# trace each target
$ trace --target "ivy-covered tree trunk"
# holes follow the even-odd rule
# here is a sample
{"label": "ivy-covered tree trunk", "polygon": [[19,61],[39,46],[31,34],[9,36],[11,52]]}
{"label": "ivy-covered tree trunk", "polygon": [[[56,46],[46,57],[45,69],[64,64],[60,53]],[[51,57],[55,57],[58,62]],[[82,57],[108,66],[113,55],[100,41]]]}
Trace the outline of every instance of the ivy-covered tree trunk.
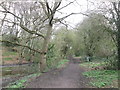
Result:
{"label": "ivy-covered tree trunk", "polygon": [[47,65],[46,64],[46,54],[48,49],[48,45],[50,40],[52,29],[52,25],[48,24],[46,37],[45,38],[42,49],[42,54],[40,56],[40,70],[42,73],[45,69]]}
{"label": "ivy-covered tree trunk", "polygon": [[119,18],[118,25],[118,32],[117,36],[118,46],[118,70],[120,70],[120,65],[119,67],[120,63],[120,20]]}
{"label": "ivy-covered tree trunk", "polygon": [[[113,3],[113,7],[115,11],[116,14],[113,14],[113,15],[117,29],[118,30],[117,33],[117,40],[118,48],[117,46],[118,50],[118,68],[120,71],[120,65],[119,67],[120,61],[120,1],[116,2],[118,3],[114,2]],[[116,15],[116,19],[115,17]]]}

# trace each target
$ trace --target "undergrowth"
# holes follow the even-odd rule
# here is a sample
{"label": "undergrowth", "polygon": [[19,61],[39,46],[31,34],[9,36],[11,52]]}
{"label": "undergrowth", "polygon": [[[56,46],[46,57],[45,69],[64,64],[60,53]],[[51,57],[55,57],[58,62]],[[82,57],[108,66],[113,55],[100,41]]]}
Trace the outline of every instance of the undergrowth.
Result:
{"label": "undergrowth", "polygon": [[41,73],[36,73],[34,74],[33,74],[23,77],[20,79],[14,82],[9,84],[6,88],[8,88],[8,90],[11,88],[25,88],[24,84],[28,79],[32,77],[36,77],[41,75]]}
{"label": "undergrowth", "polygon": [[[93,78],[93,79],[90,83],[91,85],[99,88],[106,86],[111,85],[113,80],[117,80],[118,78],[118,72],[115,70],[94,70],[86,72],[85,72],[82,74],[88,77]],[[110,86],[113,87],[115,86]]]}
{"label": "undergrowth", "polygon": [[64,67],[64,65],[68,62],[70,61],[68,60],[64,59],[59,62],[58,63],[57,68]]}
{"label": "undergrowth", "polygon": [[92,62],[89,62],[81,63],[80,66],[84,66],[90,68],[94,68],[100,66],[105,66],[106,62],[102,61],[96,62],[98,61],[94,62],[96,61]]}

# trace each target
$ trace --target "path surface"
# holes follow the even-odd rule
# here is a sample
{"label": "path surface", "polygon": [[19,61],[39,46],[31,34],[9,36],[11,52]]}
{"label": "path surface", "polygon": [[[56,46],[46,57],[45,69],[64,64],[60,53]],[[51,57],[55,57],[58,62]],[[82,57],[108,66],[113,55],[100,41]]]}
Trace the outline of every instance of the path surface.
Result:
{"label": "path surface", "polygon": [[60,70],[56,70],[46,73],[43,74],[35,79],[28,82],[27,83],[26,87],[29,88],[86,88],[89,86],[87,85],[89,81],[86,77],[85,78],[82,74],[83,71],[84,73],[84,69],[77,64],[73,63],[69,63],[66,67],[66,68]]}

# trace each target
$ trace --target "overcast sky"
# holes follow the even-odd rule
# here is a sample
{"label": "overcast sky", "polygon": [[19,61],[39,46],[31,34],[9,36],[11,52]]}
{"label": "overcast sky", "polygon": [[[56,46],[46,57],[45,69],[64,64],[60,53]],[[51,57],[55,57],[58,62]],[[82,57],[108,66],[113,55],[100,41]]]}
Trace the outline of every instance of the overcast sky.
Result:
{"label": "overcast sky", "polygon": [[[61,15],[61,17],[67,15],[71,13],[79,13],[80,12],[85,13],[85,12],[87,9],[87,0],[76,0],[76,2],[75,2],[72,4],[71,4],[65,8],[60,11],[64,13]],[[69,16],[66,20],[68,24],[69,23],[71,26],[75,26],[75,25],[83,20],[83,17],[86,17],[81,14],[76,14],[74,15]],[[71,1],[74,1],[72,0],[63,0],[62,4],[60,5],[63,6],[64,6]],[[60,15],[59,16],[60,18]]]}
{"label": "overcast sky", "polygon": [[[85,12],[87,9],[87,0],[76,0],[76,1],[65,8],[61,10],[62,14],[58,13],[56,13],[56,17],[62,17],[71,13],[76,13],[80,12],[85,13]],[[81,21],[82,21],[84,16],[80,14],[76,14],[78,15],[72,15],[66,19],[67,23],[68,23],[72,26],[74,26]],[[75,1],[73,0],[62,0],[62,2],[60,6],[61,7],[63,7],[64,6],[70,2]],[[1,15],[0,13],[0,18],[3,18],[4,15]],[[11,0],[13,2],[17,2],[18,0]],[[22,1],[23,2],[27,0],[20,0],[18,1]],[[12,17],[10,14],[9,17]],[[50,0],[48,1],[52,1],[54,0]],[[37,0],[32,0],[35,1]],[[6,0],[8,1],[10,0],[8,0]]]}
{"label": "overcast sky", "polygon": [[[57,13],[56,16],[61,17],[67,15],[71,13],[77,13],[81,12],[82,13],[86,13],[90,11],[88,10],[92,10],[95,9],[99,0],[97,0],[97,3],[96,0],[76,0],[76,1],[60,11],[64,13],[60,14]],[[87,16],[80,14],[76,14],[74,15],[69,16],[67,19],[64,20],[68,21],[66,22],[70,24],[70,26],[75,27],[75,25],[81,22],[83,21],[81,20],[85,19],[83,18]],[[61,7],[66,5],[70,2],[75,1],[73,0],[62,0],[62,2]]]}
{"label": "overcast sky", "polygon": [[[63,15],[67,14],[65,15],[72,13],[77,13],[81,12],[84,13],[88,13],[93,10],[97,9],[99,6],[100,4],[101,6],[103,5],[98,3],[105,1],[103,2],[106,2],[106,4],[109,2],[118,1],[120,0],[76,0],[74,3],[68,6],[62,10],[63,14],[64,12],[65,14],[60,15],[63,16],[61,15],[65,16]],[[80,14],[75,14],[77,15],[72,15],[65,20],[70,24],[70,25],[74,27],[74,26],[80,22],[82,22],[83,19],[85,19],[83,18],[87,16]],[[61,6],[63,6],[72,1],[75,1],[73,0],[62,0],[62,2]],[[58,16],[60,17],[59,14]]]}

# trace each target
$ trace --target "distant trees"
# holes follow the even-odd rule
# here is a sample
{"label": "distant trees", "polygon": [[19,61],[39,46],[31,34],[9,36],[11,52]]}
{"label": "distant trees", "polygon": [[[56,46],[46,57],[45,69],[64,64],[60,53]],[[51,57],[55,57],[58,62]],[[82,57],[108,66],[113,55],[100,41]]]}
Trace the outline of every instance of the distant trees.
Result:
{"label": "distant trees", "polygon": [[[107,21],[108,23],[106,25],[108,25],[109,26],[110,30],[107,31],[111,34],[111,36],[115,43],[117,48],[117,51],[114,52],[117,52],[117,56],[118,56],[118,61],[117,61],[117,65],[119,65],[119,61],[120,61],[120,1],[118,0],[118,1],[111,1],[106,4],[106,3],[104,3],[105,1],[101,2],[104,3],[103,6],[100,6],[98,9],[99,9],[99,13],[102,13]],[[105,6],[104,8],[103,6]],[[102,9],[101,7],[103,7]],[[119,69],[120,69],[120,66]]]}
{"label": "distant trees", "polygon": [[[86,24],[84,19],[82,24],[80,24],[79,31],[80,29],[80,28],[84,30],[84,34],[82,34],[81,35],[82,31],[81,32],[79,36],[82,35],[84,35],[83,42],[87,42],[85,44],[87,51],[85,51],[92,54],[90,55],[100,55],[99,51],[100,53],[108,57],[110,66],[108,67],[112,67],[116,69],[117,69],[118,65],[119,65],[120,57],[120,47],[119,49],[120,43],[120,36],[119,32],[120,22],[120,2],[119,0],[117,1],[104,1],[97,3],[97,5],[95,9],[91,10],[88,11],[95,14],[100,17],[98,17],[89,15],[88,16],[89,19],[86,19]],[[117,53],[118,59],[118,61],[115,59]],[[83,27],[82,25],[83,23],[84,23]],[[102,21],[102,22],[100,21],[101,19]],[[82,42],[81,39],[80,41]],[[97,19],[97,23],[96,21]],[[96,31],[96,35],[95,33]],[[112,60],[111,58],[112,56]],[[86,29],[88,30],[85,30]],[[96,40],[98,41],[95,41]]]}
{"label": "distant trees", "polygon": [[81,47],[80,46],[80,50],[85,50],[83,51],[85,55],[86,53],[86,55],[91,57],[97,55],[95,56],[99,56],[106,57],[112,55],[113,52],[112,52],[115,48],[115,46],[111,36],[106,30],[111,29],[107,27],[105,18],[104,17],[102,14],[97,14],[93,13],[89,15],[91,17],[87,17],[87,18],[83,20],[83,22],[78,25],[77,32],[77,36],[80,37],[79,42],[81,43],[79,43]]}
{"label": "distant trees", "polygon": [[69,55],[73,55],[76,47],[76,43],[75,45],[76,41],[76,35],[74,30],[70,29],[66,29],[65,27],[62,27],[58,29],[55,33],[56,34],[54,39],[53,39],[57,45],[58,47],[59,45],[58,49],[59,47],[60,51],[61,52],[63,57],[65,57]]}

